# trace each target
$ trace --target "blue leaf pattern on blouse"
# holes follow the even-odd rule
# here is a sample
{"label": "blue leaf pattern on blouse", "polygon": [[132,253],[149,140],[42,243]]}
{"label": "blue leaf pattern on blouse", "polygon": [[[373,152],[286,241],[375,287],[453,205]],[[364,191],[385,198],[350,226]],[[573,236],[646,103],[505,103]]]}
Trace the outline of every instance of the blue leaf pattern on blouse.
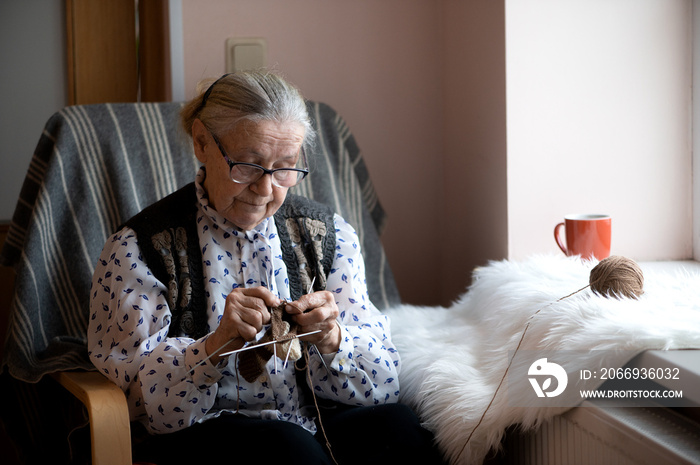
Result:
{"label": "blue leaf pattern on blouse", "polygon": [[[285,366],[283,357],[269,361],[261,378],[250,384],[236,374],[236,357],[232,356],[215,367],[209,362],[195,366],[207,357],[204,345],[208,335],[198,340],[184,337],[168,337],[171,314],[166,301],[167,288],[148,271],[139,252],[137,237],[126,227],[112,236],[103,249],[93,279],[88,337],[89,354],[96,367],[126,392],[132,420],[141,420],[153,433],[166,433],[221,414],[238,410],[247,416],[292,421],[312,432],[316,431],[313,409],[299,409],[300,404],[313,405],[313,400],[303,400],[291,362]],[[337,251],[326,288],[333,291],[340,311],[341,345],[337,353],[320,355],[311,345],[309,368],[315,394],[319,397],[353,405],[368,405],[398,401],[400,358],[391,340],[388,317],[380,313],[369,300],[358,239],[352,227],[336,214]],[[196,177],[199,200],[197,223],[202,254],[209,327],[216,328],[221,317],[226,297],[232,289],[263,283],[282,299],[290,299],[288,277],[274,220],[268,219],[252,231],[239,231],[209,206],[206,195],[201,187],[205,174],[202,168]]]}

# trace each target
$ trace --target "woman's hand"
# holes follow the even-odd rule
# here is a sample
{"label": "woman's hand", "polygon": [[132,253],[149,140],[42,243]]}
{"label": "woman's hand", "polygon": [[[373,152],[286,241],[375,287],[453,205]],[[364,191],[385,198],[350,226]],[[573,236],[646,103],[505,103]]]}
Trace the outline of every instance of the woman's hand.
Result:
{"label": "woman's hand", "polygon": [[296,323],[300,326],[299,333],[305,333],[321,329],[321,332],[301,338],[303,340],[316,345],[317,349],[324,354],[336,353],[340,347],[341,337],[341,331],[336,319],[340,314],[333,295],[330,291],[320,291],[305,295],[296,301],[287,303],[285,309]]}
{"label": "woman's hand", "polygon": [[[256,287],[252,288],[236,288],[227,296],[224,311],[217,329],[210,335],[204,345],[208,356],[224,345],[227,345],[218,352],[222,353],[240,348],[248,341],[252,341],[265,324],[270,323],[270,313],[268,308],[280,305],[281,301],[265,287]],[[213,364],[218,364],[221,359],[217,354],[210,359]]]}

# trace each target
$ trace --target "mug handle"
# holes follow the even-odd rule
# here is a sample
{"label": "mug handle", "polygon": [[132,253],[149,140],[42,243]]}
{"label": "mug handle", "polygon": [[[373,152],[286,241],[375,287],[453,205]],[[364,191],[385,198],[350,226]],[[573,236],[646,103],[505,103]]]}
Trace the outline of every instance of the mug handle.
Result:
{"label": "mug handle", "polygon": [[561,228],[565,226],[565,223],[560,223],[555,226],[554,231],[554,237],[556,242],[559,247],[564,253],[565,255],[569,255],[566,248],[562,242],[560,233],[559,232]]}

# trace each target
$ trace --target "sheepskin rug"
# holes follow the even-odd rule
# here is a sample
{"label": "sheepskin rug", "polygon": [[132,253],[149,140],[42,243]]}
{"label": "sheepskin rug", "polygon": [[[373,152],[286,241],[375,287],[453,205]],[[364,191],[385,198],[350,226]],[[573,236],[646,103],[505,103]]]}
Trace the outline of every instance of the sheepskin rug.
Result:
{"label": "sheepskin rug", "polygon": [[[472,284],[451,307],[422,307],[405,305],[385,310],[391,319],[393,339],[403,358],[400,379],[402,402],[414,408],[427,428],[434,433],[440,449],[450,464],[480,464],[492,448],[497,448],[507,427],[519,424],[525,431],[573,407],[577,401],[575,396],[539,400],[526,377],[532,358],[522,357],[524,361],[517,360],[520,355],[566,352],[579,359],[567,370],[571,383],[582,382],[572,379],[579,369],[623,365],[637,354],[646,349],[700,348],[700,273],[668,273],[645,270],[644,293],[639,300],[602,297],[587,289],[560,300],[588,284],[590,271],[597,263],[558,255],[532,257],[522,261],[496,261],[475,270]],[[590,380],[587,388],[596,388],[600,382]],[[517,352],[518,344],[529,321],[529,326]],[[514,389],[513,377],[523,383]]]}

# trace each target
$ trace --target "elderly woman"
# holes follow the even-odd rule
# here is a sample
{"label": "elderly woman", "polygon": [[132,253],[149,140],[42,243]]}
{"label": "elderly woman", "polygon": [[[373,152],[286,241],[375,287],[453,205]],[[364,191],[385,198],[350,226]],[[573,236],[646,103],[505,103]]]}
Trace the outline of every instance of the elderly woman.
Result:
{"label": "elderly woman", "polygon": [[106,242],[93,277],[88,345],[90,358],[96,367],[125,391],[132,417],[149,431],[134,444],[135,459],[161,464],[192,463],[217,453],[231,459],[254,458],[256,462],[329,463],[400,463],[433,461],[432,438],[409,409],[398,403],[400,358],[391,341],[389,322],[369,301],[358,239],[352,227],[327,207],[287,192],[308,174],[304,148],[315,138],[303,98],[294,87],[273,73],[259,72],[223,75],[181,110],[182,125],[192,139],[195,155],[202,165],[194,182],[139,213]]}

